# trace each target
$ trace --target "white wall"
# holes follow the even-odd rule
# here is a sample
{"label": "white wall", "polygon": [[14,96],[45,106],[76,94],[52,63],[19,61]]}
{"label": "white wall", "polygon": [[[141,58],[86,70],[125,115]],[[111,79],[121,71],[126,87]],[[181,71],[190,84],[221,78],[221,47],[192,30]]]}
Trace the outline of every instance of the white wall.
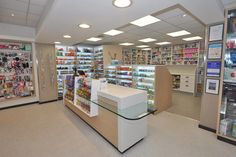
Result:
{"label": "white wall", "polygon": [[34,41],[35,39],[35,30],[34,28],[22,26],[9,24],[1,23],[0,24],[0,39],[18,40],[25,41]]}

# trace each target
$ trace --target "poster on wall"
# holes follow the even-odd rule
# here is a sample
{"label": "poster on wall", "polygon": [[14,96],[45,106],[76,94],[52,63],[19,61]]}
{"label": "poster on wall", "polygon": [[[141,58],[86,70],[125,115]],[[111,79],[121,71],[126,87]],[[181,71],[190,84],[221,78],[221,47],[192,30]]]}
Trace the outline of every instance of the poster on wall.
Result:
{"label": "poster on wall", "polygon": [[210,26],[209,35],[209,40],[210,42],[215,41],[219,41],[223,40],[223,36],[224,24],[220,24],[216,25]]}
{"label": "poster on wall", "polygon": [[213,44],[209,44],[208,47],[208,56],[207,54],[208,59],[221,59],[222,55],[222,43],[215,43]]}
{"label": "poster on wall", "polygon": [[220,77],[221,67],[221,61],[208,61],[207,64],[207,71],[206,74],[207,72],[207,77]]}
{"label": "poster on wall", "polygon": [[221,80],[215,79],[207,79],[206,82],[206,93],[212,94],[216,94],[217,95],[219,91],[219,81]]}

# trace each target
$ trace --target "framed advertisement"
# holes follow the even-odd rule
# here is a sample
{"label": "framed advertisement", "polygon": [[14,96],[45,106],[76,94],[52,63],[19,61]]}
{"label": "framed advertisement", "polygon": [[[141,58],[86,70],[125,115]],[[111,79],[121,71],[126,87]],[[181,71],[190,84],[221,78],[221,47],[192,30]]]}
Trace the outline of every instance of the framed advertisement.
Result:
{"label": "framed advertisement", "polygon": [[221,69],[221,61],[208,61],[207,63],[206,76],[209,77],[220,77]]}
{"label": "framed advertisement", "polygon": [[221,24],[213,25],[209,27],[209,42],[215,41],[219,41],[223,40],[223,35],[224,25],[223,23]]}
{"label": "framed advertisement", "polygon": [[205,88],[206,91],[205,92],[209,94],[214,94],[218,95],[219,93],[219,84],[220,80],[218,79],[206,79],[206,90]]}
{"label": "framed advertisement", "polygon": [[208,47],[208,51],[207,58],[210,59],[221,59],[222,58],[222,54],[223,44],[221,43],[212,43],[214,44],[209,44]]}

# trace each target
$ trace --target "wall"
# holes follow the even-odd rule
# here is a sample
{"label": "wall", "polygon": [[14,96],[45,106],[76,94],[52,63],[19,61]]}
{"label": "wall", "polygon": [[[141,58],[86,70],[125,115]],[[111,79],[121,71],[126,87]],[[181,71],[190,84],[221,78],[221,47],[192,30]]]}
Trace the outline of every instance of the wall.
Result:
{"label": "wall", "polygon": [[10,24],[0,23],[0,39],[18,40],[25,41],[34,41],[35,39],[35,30],[34,28],[21,26],[15,25]]}
{"label": "wall", "polygon": [[55,49],[55,45],[53,44],[41,44],[37,43],[36,46],[37,57],[38,67],[39,88],[39,102],[45,102],[50,101],[57,100],[58,96],[57,79],[56,60]]}
{"label": "wall", "polygon": [[111,64],[111,55],[110,57],[109,52],[112,56],[113,58],[115,53],[116,55],[116,59],[122,61],[122,46],[114,45],[103,45],[103,51],[104,63],[104,67],[105,67]]}

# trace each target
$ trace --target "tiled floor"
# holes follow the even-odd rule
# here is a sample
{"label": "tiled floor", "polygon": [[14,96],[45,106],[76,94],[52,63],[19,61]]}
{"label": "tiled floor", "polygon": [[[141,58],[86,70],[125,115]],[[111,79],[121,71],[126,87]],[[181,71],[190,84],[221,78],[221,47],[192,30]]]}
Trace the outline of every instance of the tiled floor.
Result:
{"label": "tiled floor", "polygon": [[201,101],[201,97],[197,97],[193,96],[193,94],[182,92],[173,91],[172,96],[172,106],[166,111],[180,115],[181,115],[197,120],[201,119],[200,118]]}
{"label": "tiled floor", "polygon": [[215,134],[202,130],[197,127],[198,123],[199,122],[188,118],[167,112],[163,112],[155,116],[151,115],[148,119],[148,136],[134,147],[122,155],[113,147],[66,107],[62,105],[61,101],[40,105],[33,105],[10,109],[0,111],[0,157],[117,157],[121,156],[126,157],[224,157],[235,157],[236,151],[236,147],[234,146],[217,140]]}

